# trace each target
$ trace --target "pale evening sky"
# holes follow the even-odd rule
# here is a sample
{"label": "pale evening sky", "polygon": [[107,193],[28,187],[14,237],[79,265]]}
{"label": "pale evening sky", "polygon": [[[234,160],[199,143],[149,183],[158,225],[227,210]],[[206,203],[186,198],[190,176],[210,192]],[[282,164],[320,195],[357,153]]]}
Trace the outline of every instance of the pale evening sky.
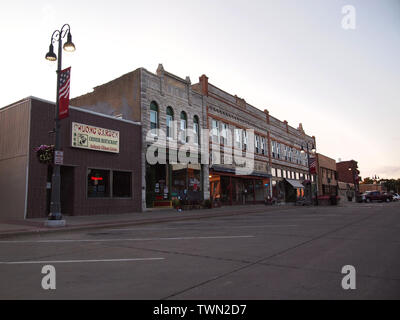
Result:
{"label": "pale evening sky", "polygon": [[[2,42],[0,65],[0,108],[30,95],[54,101],[56,88],[56,64],[44,60],[52,32],[66,23],[70,24],[76,52],[63,55],[63,67],[72,66],[71,79],[71,97],[89,92],[94,87],[143,66],[154,73],[159,63],[163,63],[165,69],[181,77],[189,76],[194,84],[200,75],[207,74],[210,82],[224,90],[244,98],[249,103],[260,109],[268,109],[272,115],[297,128],[300,121],[308,134],[316,136],[318,152],[338,160],[357,159],[362,177],[377,175],[383,178],[400,178],[400,0],[319,0],[209,1],[176,0],[126,1],[39,1],[3,1],[0,5],[0,38]],[[356,8],[356,29],[342,29],[342,8],[347,4]]]}

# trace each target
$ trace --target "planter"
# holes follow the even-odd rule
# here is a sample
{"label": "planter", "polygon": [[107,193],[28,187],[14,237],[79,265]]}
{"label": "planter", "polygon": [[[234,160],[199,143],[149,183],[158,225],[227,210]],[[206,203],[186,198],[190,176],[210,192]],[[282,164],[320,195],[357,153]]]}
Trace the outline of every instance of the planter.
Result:
{"label": "planter", "polygon": [[54,155],[54,146],[52,145],[42,145],[33,149],[36,154],[38,159],[40,163],[48,164],[52,164],[53,163]]}

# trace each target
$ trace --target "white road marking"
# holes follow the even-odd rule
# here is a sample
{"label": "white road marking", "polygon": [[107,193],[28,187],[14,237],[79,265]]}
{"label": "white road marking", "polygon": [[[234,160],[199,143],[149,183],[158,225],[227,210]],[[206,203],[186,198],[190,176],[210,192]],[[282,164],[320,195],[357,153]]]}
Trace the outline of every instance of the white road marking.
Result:
{"label": "white road marking", "polygon": [[250,235],[245,235],[243,236],[220,236],[198,237],[180,237],[158,238],[137,238],[125,239],[121,238],[117,239],[62,239],[40,240],[8,240],[0,241],[0,245],[2,243],[54,243],[79,242],[109,242],[132,241],[154,241],[177,240],[186,240],[209,239],[225,239],[248,238],[252,238],[256,236]]}
{"label": "white road marking", "polygon": [[204,226],[200,227],[192,226],[172,227],[162,228],[132,228],[110,229],[106,231],[141,231],[166,230],[173,230],[198,229],[202,229],[200,230],[207,229],[205,230],[212,229],[222,229],[243,228],[254,228],[275,227],[296,227],[299,225],[286,225],[280,224],[282,225],[258,225],[250,226],[252,225],[240,226]]}
{"label": "white road marking", "polygon": [[85,260],[66,260],[44,261],[20,261],[8,262],[0,261],[0,264],[12,265],[13,264],[45,264],[66,263],[83,263],[104,262],[120,262],[141,261],[163,260],[166,258],[133,258],[131,259],[107,259]]}

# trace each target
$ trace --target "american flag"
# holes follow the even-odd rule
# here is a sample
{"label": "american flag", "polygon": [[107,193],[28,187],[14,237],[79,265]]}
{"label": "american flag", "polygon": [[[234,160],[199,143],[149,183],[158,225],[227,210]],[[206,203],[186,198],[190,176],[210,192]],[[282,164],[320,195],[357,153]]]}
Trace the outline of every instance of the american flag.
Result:
{"label": "american flag", "polygon": [[309,162],[310,172],[311,174],[315,174],[316,172],[316,159],[314,156],[313,158],[309,158]]}
{"label": "american flag", "polygon": [[59,119],[61,119],[65,118],[69,116],[69,101],[70,85],[70,81],[71,67],[70,67],[61,71],[60,77],[59,96]]}

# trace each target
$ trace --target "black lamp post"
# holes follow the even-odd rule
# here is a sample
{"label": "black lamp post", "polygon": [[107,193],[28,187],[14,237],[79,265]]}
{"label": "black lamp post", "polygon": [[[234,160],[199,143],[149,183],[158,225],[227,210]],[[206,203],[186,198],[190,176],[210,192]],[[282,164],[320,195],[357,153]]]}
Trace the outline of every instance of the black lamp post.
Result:
{"label": "black lamp post", "polygon": [[[309,157],[309,142],[307,142],[306,145],[306,151],[304,149],[303,144],[300,152],[303,154],[306,152],[307,153],[307,160],[309,173],[310,179],[310,184],[312,187],[311,178],[312,176],[311,171]],[[318,205],[318,201],[317,186],[318,181],[315,181],[316,185],[315,195],[316,197],[316,205]],[[311,151],[314,155],[316,151],[314,144],[312,144]],[[316,178],[315,176],[315,180],[317,180]]]}
{"label": "black lamp post", "polygon": [[[62,40],[67,34],[67,40],[63,47],[65,51],[71,52],[75,51],[75,46],[72,41],[72,36],[70,31],[70,27],[68,24],[64,24],[60,30],[55,30],[52,35],[48,53],[46,54],[45,58],[50,61],[57,61],[57,56],[54,52],[53,42],[54,44],[58,40],[58,57],[57,78],[56,108],[55,113],[55,151],[60,150],[60,130],[59,107],[59,100],[60,78],[62,62]],[[50,213],[48,217],[49,220],[62,220],[60,194],[61,185],[60,168],[60,164],[54,164],[51,187],[51,194]]]}

